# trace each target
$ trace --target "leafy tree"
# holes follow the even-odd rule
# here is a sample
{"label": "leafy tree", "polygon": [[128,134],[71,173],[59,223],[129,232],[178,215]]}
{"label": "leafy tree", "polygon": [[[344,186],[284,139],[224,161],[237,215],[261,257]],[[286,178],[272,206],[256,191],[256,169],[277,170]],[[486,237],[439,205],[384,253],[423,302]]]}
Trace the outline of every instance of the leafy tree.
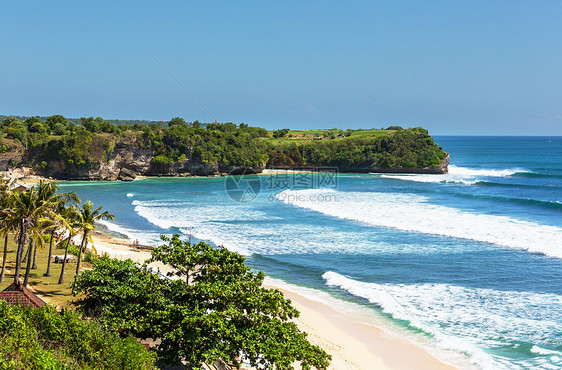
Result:
{"label": "leafy tree", "polygon": [[153,163],[156,165],[163,166],[161,165],[166,165],[174,163],[174,160],[164,155],[159,155],[155,157],[154,156]]}
{"label": "leafy tree", "polygon": [[174,117],[168,122],[168,126],[171,127],[178,125],[182,126],[186,126],[187,124],[185,120],[183,118],[179,117]]}
{"label": "leafy tree", "polygon": [[290,131],[291,130],[284,128],[286,129],[282,129],[276,130],[273,132],[273,138],[282,138],[286,136]]}
{"label": "leafy tree", "polygon": [[47,118],[46,123],[48,127],[49,127],[51,131],[54,131],[57,126],[57,125],[61,125],[66,126],[67,124],[67,120],[64,116],[60,115],[52,115]]}
{"label": "leafy tree", "polygon": [[28,128],[29,128],[35,124],[38,123],[42,123],[41,119],[38,117],[27,117],[24,121]]}
{"label": "leafy tree", "polygon": [[52,133],[56,135],[63,135],[65,134],[67,130],[67,126],[61,123],[55,123],[52,129]]}
{"label": "leafy tree", "polygon": [[99,117],[95,119],[92,117],[84,117],[80,118],[80,120],[81,125],[88,131],[93,133],[97,133],[101,131],[101,123],[103,123],[103,119]]}
{"label": "leafy tree", "polygon": [[109,325],[140,338],[159,338],[160,342],[155,349],[161,362],[169,364],[187,363],[188,368],[199,368],[202,362],[212,363],[220,358],[229,363],[238,364],[241,356],[248,359],[253,366],[264,368],[290,369],[296,360],[306,369],[312,366],[324,370],[329,364],[330,356],[320,348],[309,343],[306,337],[290,319],[297,317],[299,313],[279,291],[262,287],[264,273],[254,274],[245,263],[245,258],[222,247],[213,248],[203,242],[195,245],[180,240],[178,234],[169,239],[163,237],[164,244],[153,251],[152,260],[164,263],[174,268],[168,279],[153,273],[148,265],[141,266],[130,260],[123,261],[103,257],[94,261],[93,268],[82,273],[73,285],[74,291],[83,293],[83,298],[76,303],[86,314],[102,319]]}
{"label": "leafy tree", "polygon": [[22,144],[26,144],[27,132],[27,125],[23,122],[12,117],[9,117],[3,121],[3,127],[7,137],[16,140],[20,141]]}

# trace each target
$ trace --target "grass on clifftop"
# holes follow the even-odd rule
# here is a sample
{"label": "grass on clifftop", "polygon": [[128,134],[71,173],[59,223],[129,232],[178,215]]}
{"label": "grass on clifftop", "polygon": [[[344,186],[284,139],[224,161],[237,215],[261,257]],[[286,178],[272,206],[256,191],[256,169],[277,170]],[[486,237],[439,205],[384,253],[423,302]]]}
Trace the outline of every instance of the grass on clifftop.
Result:
{"label": "grass on clifftop", "polygon": [[365,129],[350,130],[335,129],[305,130],[289,130],[281,137],[276,137],[276,132],[280,132],[284,130],[278,130],[270,131],[272,137],[262,139],[268,142],[276,144],[295,143],[302,143],[315,140],[336,140],[363,137],[375,137],[388,135],[392,135],[396,130],[377,129],[363,130]]}

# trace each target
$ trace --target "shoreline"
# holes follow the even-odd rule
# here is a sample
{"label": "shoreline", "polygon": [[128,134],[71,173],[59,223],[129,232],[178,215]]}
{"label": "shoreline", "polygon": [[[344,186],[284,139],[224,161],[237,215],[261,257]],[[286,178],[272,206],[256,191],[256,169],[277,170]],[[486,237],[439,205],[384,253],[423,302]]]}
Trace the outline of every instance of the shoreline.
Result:
{"label": "shoreline", "polygon": [[[331,369],[395,369],[399,370],[420,369],[456,369],[451,365],[446,364],[421,347],[412,343],[405,338],[388,332],[376,326],[371,326],[349,317],[325,303],[312,300],[284,286],[266,278],[263,287],[278,289],[285,295],[300,312],[300,316],[294,320],[300,330],[306,332],[311,343],[318,345],[332,356]],[[151,256],[150,252],[152,248],[143,246],[134,247],[128,239],[116,237],[96,230],[92,235],[97,254],[106,253],[113,258],[124,259],[130,258],[137,262],[143,262]],[[152,265],[165,273],[171,269],[160,263]]]}

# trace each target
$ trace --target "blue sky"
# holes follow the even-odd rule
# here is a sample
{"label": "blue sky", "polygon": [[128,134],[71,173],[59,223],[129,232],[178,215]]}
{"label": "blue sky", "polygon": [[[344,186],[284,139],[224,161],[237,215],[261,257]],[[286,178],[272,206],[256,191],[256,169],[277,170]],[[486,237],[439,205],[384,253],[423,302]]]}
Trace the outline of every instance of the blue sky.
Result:
{"label": "blue sky", "polygon": [[20,1],[3,3],[0,21],[0,114],[35,115],[63,114],[68,117],[99,116],[106,118],[167,120],[177,115],[189,120],[213,120],[152,58],[150,52],[220,121],[242,122],[268,128],[329,128],[338,126],[408,55],[407,61],[341,128],[380,127],[394,124],[425,127],[435,134],[562,135],[562,3],[553,1],[530,2],[512,1],[478,2],[438,1],[414,2],[392,1],[304,2],[300,1],[150,2],[145,1],[49,2]]}

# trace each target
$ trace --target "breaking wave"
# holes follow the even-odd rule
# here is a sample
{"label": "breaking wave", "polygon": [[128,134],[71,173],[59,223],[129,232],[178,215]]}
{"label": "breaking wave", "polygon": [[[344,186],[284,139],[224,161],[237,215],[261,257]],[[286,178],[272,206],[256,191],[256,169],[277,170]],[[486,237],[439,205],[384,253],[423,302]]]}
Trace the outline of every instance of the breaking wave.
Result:
{"label": "breaking wave", "polygon": [[371,225],[395,228],[401,230],[473,240],[490,243],[509,248],[520,249],[553,257],[562,258],[562,228],[517,219],[511,217],[469,212],[446,206],[431,204],[425,196],[408,194],[365,192],[334,192],[338,201],[324,202],[314,202],[308,200],[318,197],[319,193],[324,193],[332,190],[287,190],[277,195],[278,199],[294,206],[312,210],[329,216],[361,222]]}

